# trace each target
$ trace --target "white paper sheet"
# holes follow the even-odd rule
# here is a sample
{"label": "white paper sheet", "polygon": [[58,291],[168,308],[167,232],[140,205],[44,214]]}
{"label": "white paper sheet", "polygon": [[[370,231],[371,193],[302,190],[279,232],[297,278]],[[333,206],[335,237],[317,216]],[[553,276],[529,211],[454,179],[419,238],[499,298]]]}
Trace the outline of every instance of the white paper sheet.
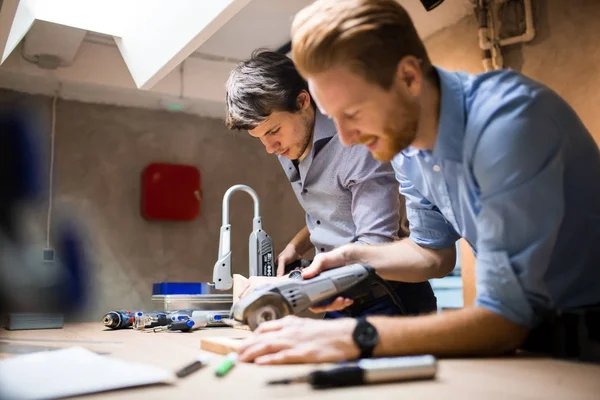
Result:
{"label": "white paper sheet", "polygon": [[72,348],[28,354],[0,361],[0,399],[51,399],[144,385],[163,383],[173,383],[176,378],[172,371],[145,364],[138,363],[100,355],[81,347]]}

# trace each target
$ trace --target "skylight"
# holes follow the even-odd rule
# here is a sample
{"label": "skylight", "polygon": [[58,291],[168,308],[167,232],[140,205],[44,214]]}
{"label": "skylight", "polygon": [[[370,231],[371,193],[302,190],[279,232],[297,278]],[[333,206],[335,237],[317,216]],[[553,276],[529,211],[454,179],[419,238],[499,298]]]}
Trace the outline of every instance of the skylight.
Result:
{"label": "skylight", "polygon": [[114,36],[116,42],[137,87],[141,89],[148,89],[152,87],[208,39],[232,17],[250,2],[250,0],[57,0],[5,0],[0,21],[0,50],[4,47],[0,64],[4,62],[21,41],[36,20],[45,21]]}

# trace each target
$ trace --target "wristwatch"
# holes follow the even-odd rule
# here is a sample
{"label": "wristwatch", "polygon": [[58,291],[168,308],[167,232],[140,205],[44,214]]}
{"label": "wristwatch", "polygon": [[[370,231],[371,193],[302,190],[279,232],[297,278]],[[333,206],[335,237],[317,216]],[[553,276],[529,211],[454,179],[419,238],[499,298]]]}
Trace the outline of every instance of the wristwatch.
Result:
{"label": "wristwatch", "polygon": [[367,321],[366,317],[363,316],[356,318],[357,323],[353,332],[352,336],[354,341],[359,348],[360,352],[360,358],[371,358],[374,348],[379,341],[379,337],[378,333],[376,329],[372,324]]}

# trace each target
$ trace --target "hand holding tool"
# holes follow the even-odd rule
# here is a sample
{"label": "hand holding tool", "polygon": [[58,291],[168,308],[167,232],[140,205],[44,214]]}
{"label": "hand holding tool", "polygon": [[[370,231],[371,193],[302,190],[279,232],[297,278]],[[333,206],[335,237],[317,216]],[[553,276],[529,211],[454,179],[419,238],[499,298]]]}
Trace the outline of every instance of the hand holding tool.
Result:
{"label": "hand holding tool", "polygon": [[406,313],[401,301],[388,283],[379,277],[372,267],[358,264],[351,265],[327,270],[310,279],[291,279],[279,280],[273,283],[258,287],[254,291],[243,297],[232,306],[229,318],[249,326],[252,331],[262,322],[281,318],[290,314],[298,314],[312,307],[316,307],[328,304],[339,296],[351,298],[363,294],[369,290],[374,280],[381,284],[386,290],[402,314]]}

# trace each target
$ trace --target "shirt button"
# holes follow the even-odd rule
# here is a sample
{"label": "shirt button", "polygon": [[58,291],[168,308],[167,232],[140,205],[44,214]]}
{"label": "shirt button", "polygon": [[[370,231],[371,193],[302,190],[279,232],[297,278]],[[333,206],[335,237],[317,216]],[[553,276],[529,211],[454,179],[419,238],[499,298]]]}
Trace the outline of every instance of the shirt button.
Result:
{"label": "shirt button", "polygon": [[320,251],[323,252],[325,251],[325,248],[321,248]]}
{"label": "shirt button", "polygon": [[317,220],[316,223],[319,224],[321,223],[320,220]]}
{"label": "shirt button", "polygon": [[441,170],[441,167],[438,165],[434,165],[433,167],[433,171],[438,172],[442,171]]}
{"label": "shirt button", "polygon": [[307,193],[307,189],[303,189],[302,192],[303,193]]}

